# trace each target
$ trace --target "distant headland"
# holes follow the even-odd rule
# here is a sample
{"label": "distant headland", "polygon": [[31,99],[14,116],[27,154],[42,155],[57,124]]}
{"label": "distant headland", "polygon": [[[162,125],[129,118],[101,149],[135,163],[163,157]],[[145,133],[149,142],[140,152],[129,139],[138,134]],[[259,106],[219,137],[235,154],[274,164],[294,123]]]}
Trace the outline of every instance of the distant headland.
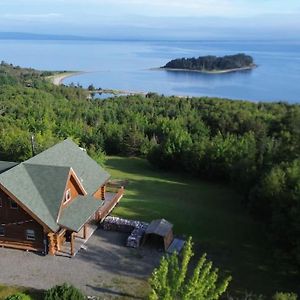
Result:
{"label": "distant headland", "polygon": [[251,69],[256,67],[253,58],[249,55],[239,53],[239,54],[223,56],[224,57],[210,56],[204,56],[196,58],[182,58],[171,60],[164,66],[160,68],[173,71],[191,71],[207,73],[225,73]]}

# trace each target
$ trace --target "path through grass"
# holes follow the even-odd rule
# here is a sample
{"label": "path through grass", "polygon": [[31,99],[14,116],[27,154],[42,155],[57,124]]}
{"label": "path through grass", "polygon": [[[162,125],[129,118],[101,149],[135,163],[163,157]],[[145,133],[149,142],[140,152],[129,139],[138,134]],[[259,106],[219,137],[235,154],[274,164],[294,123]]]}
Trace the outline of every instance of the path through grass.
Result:
{"label": "path through grass", "polygon": [[244,290],[253,291],[260,293],[272,294],[279,290],[296,291],[298,286],[296,275],[282,271],[283,266],[278,266],[272,258],[272,254],[262,227],[259,223],[254,222],[242,205],[242,198],[229,187],[219,184],[213,184],[190,177],[186,174],[177,174],[159,171],[153,168],[146,160],[135,158],[108,157],[106,167],[113,177],[128,180],[128,184],[125,195],[119,207],[113,211],[115,215],[128,218],[149,221],[158,218],[165,218],[174,224],[174,232],[178,235],[192,235],[197,245],[197,253],[207,252],[209,257],[224,271],[233,275],[232,288],[238,292]]}

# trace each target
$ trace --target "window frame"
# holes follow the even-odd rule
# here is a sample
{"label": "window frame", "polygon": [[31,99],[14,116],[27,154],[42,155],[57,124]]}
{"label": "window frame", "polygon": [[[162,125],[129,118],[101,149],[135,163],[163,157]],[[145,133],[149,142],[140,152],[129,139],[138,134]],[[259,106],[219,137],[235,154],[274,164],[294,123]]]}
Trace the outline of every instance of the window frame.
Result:
{"label": "window frame", "polygon": [[72,200],[71,189],[69,189],[71,188],[67,189],[65,193],[64,200],[63,204],[65,204]]}
{"label": "window frame", "polygon": [[[10,201],[10,208],[16,210],[18,210],[19,206],[16,202],[11,199],[9,199]],[[16,207],[13,206],[14,204],[15,206]]]}
{"label": "window frame", "polygon": [[1,229],[0,232],[0,237],[4,237],[5,235],[5,226],[1,225],[0,224],[0,228],[4,229],[3,230],[3,234],[1,234]]}
{"label": "window frame", "polygon": [[26,240],[31,241],[36,241],[36,234],[34,229],[27,229],[25,230]]}

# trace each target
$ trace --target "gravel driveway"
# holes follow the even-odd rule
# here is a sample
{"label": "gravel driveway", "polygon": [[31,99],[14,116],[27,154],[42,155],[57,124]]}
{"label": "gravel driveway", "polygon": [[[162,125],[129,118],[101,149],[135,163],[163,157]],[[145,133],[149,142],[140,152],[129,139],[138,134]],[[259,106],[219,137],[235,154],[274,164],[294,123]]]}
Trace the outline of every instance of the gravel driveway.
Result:
{"label": "gravel driveway", "polygon": [[87,250],[80,250],[78,254],[73,258],[45,256],[41,256],[34,253],[17,250],[0,248],[0,284],[15,285],[40,289],[47,289],[57,284],[68,282],[79,288],[87,295],[102,296],[101,299],[142,299],[147,293],[148,286],[146,281],[153,269],[159,262],[161,255],[158,251],[150,248],[134,249],[124,247],[127,235],[122,233],[105,231],[98,229],[86,244]]}

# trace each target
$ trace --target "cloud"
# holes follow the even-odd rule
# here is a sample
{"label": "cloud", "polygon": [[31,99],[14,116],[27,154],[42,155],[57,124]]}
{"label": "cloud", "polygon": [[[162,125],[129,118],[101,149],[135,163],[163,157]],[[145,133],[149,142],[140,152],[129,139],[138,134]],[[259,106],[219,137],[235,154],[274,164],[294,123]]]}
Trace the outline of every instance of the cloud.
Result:
{"label": "cloud", "polygon": [[[34,18],[53,18],[57,14],[44,14],[43,12],[51,11],[54,7],[57,12],[76,19],[81,15],[86,17],[95,15],[104,16],[124,16],[128,15],[163,16],[183,17],[190,16],[196,17],[215,16],[229,17],[248,16],[253,16],[263,14],[282,14],[295,12],[300,13],[300,0],[286,0],[283,6],[282,0],[83,0],[0,0],[0,11],[8,12],[12,14],[19,13],[21,18],[23,13],[28,13],[28,17],[32,14]],[[26,14],[22,17],[26,18]]]}
{"label": "cloud", "polygon": [[[281,0],[200,0],[122,0],[85,0],[86,5],[94,6],[94,8],[101,7],[104,11],[110,7],[114,7],[117,14],[121,12],[126,13],[131,12],[154,16],[156,15],[167,16],[225,16],[229,17],[236,16],[252,16],[262,14],[269,14],[280,13],[280,14],[300,12],[300,4],[299,0],[287,0],[283,5]],[[81,0],[72,0],[73,3],[80,5]],[[63,0],[59,0],[63,2],[68,2]]]}

